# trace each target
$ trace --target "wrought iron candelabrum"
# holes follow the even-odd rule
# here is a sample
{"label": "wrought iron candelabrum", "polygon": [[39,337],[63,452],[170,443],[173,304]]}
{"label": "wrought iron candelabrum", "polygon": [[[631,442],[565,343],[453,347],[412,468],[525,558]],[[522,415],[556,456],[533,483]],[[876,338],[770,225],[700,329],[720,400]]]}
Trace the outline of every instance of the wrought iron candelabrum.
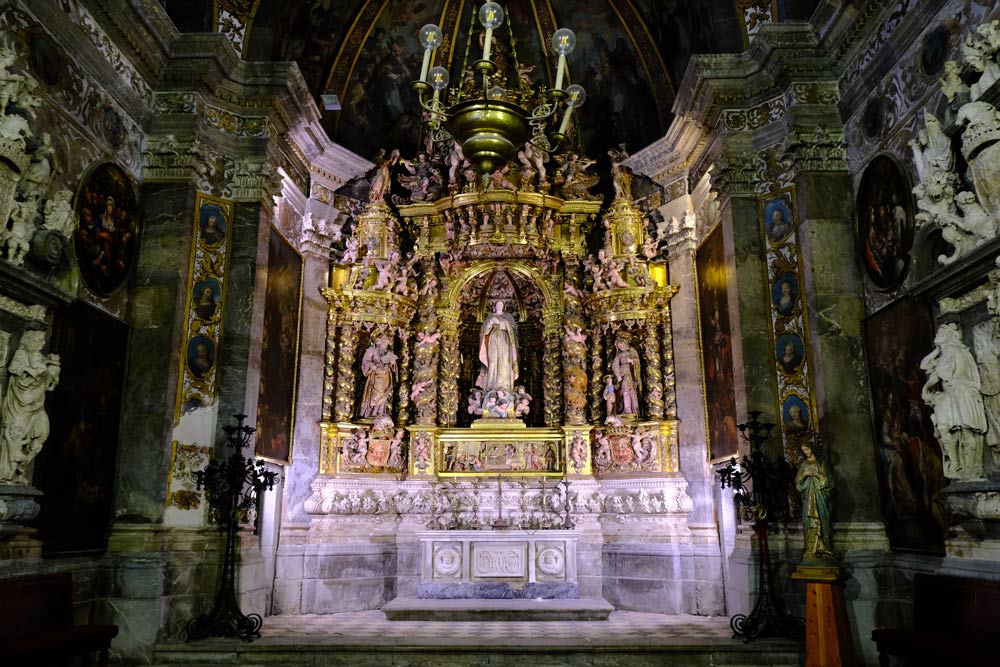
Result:
{"label": "wrought iron candelabrum", "polygon": [[756,603],[749,615],[737,614],[731,618],[731,627],[735,636],[747,642],[764,637],[789,637],[800,640],[804,630],[803,621],[787,613],[775,590],[768,541],[768,528],[774,522],[787,523],[791,517],[788,496],[789,489],[794,479],[794,472],[783,456],[770,456],[765,450],[765,446],[776,424],[759,421],[760,411],[750,411],[748,422],[738,425],[741,437],[749,445],[749,451],[738,464],[736,456],[718,473],[723,488],[729,487],[734,490],[734,500],[738,508],[754,519],[753,528],[758,544],[758,571],[759,589]]}
{"label": "wrought iron candelabrum", "polygon": [[[213,459],[206,468],[195,472],[198,490],[204,487],[212,518],[226,534],[226,538],[219,586],[211,611],[192,620],[187,627],[187,640],[192,641],[210,637],[237,637],[246,641],[260,637],[261,617],[256,614],[246,615],[241,611],[236,590],[236,574],[239,525],[256,510],[258,496],[263,490],[272,490],[278,473],[266,470],[263,461],[253,459],[252,435],[256,429],[243,425],[247,415],[236,414],[237,425],[224,426],[228,445],[234,450],[229,457],[220,461]],[[252,449],[250,457],[244,456],[242,450],[248,446]]]}

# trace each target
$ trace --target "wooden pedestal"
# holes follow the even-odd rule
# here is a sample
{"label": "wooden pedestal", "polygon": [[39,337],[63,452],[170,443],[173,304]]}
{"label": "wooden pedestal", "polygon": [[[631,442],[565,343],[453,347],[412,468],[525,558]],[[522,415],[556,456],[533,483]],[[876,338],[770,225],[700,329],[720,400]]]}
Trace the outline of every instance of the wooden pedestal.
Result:
{"label": "wooden pedestal", "polygon": [[806,667],[855,667],[856,663],[849,630],[840,572],[838,565],[801,564],[791,577],[806,582]]}

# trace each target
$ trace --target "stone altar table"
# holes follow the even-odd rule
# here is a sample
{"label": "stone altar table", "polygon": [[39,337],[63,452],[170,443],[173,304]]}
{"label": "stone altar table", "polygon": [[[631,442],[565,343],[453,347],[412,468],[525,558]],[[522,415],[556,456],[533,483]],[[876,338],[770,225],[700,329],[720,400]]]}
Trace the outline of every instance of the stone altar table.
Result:
{"label": "stone altar table", "polygon": [[421,582],[418,588],[418,597],[443,599],[452,598],[579,598],[577,574],[577,533],[572,530],[450,530],[421,532],[416,534],[421,544]]}

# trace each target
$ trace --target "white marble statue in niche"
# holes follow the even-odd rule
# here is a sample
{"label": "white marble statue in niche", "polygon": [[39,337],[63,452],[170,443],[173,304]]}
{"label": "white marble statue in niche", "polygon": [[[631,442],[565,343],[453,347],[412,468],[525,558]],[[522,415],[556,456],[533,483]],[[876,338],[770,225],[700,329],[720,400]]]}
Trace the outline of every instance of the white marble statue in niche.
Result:
{"label": "white marble statue in niche", "polygon": [[28,466],[40,451],[49,434],[49,421],[44,405],[46,393],[54,388],[59,381],[60,367],[59,355],[42,353],[45,343],[45,333],[41,331],[27,331],[22,335],[18,349],[14,353],[7,368],[8,384],[0,406],[0,483],[29,484],[25,474]]}
{"label": "white marble statue in niche", "polygon": [[486,317],[481,327],[479,353],[480,369],[469,404],[469,412],[489,418],[510,419],[525,416],[528,412],[531,398],[522,387],[514,385],[519,376],[518,355],[518,327],[515,318],[505,311],[505,301],[499,298],[493,305],[493,309]]}
{"label": "white marble statue in niche", "polygon": [[366,351],[362,360],[362,372],[366,379],[359,415],[363,418],[376,418],[388,414],[397,372],[397,355],[390,349],[391,339],[385,335],[375,341]]}
{"label": "white marble statue in niche", "polygon": [[973,345],[978,362],[981,381],[981,389],[988,428],[985,437],[986,445],[996,452],[1000,454],[1000,332],[995,321],[985,321],[973,328]]}
{"label": "white marble statue in niche", "polygon": [[920,366],[927,376],[921,396],[933,410],[932,419],[944,456],[944,475],[955,480],[977,480],[983,478],[983,446],[987,423],[981,391],[981,380],[976,361],[962,339],[961,331],[956,323],[940,325],[935,336],[935,349],[921,361]]}

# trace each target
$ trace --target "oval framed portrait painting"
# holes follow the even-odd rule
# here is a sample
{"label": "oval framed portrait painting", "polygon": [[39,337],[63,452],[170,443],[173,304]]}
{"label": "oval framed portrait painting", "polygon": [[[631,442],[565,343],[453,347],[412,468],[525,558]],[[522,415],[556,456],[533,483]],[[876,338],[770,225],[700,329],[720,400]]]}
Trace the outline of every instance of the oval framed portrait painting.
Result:
{"label": "oval framed portrait painting", "polygon": [[886,291],[894,289],[903,281],[909,268],[911,248],[913,243],[915,210],[911,183],[894,159],[886,154],[879,154],[867,166],[859,183],[856,211],[856,224],[859,246],[866,273],[871,281],[879,290]]}
{"label": "oval framed portrait painting", "polygon": [[81,182],[76,201],[77,228],[75,235],[75,248],[82,279],[91,291],[100,296],[111,296],[125,284],[136,257],[139,229],[137,198],[130,177],[115,163],[105,162],[91,168]]}

